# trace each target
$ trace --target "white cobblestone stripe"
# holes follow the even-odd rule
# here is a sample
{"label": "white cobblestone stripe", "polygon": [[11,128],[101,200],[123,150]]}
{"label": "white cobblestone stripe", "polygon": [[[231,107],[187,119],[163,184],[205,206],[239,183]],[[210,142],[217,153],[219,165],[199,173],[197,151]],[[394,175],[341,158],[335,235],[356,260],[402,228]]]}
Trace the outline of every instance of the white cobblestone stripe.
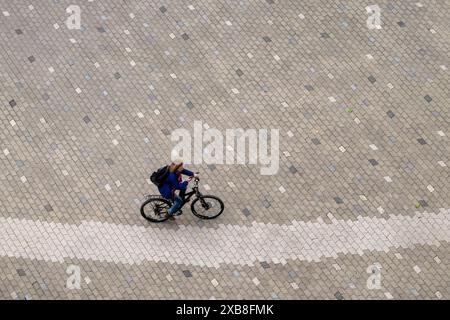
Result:
{"label": "white cobblestone stripe", "polygon": [[221,225],[217,228],[201,228],[181,225],[179,230],[172,230],[89,221],[76,225],[11,218],[0,218],[0,256],[34,259],[56,262],[63,262],[67,258],[129,264],[139,264],[145,261],[165,262],[188,265],[217,267],[221,264],[252,265],[258,261],[264,261],[284,264],[289,259],[308,261],[319,261],[323,258],[336,257],[338,253],[362,255],[364,250],[377,251],[387,251],[400,247],[405,248],[417,245],[438,245],[443,241],[450,242],[450,209],[441,209],[439,213],[418,213],[413,216],[391,215],[387,219],[371,217],[359,217],[354,221],[348,221],[332,219],[330,224],[323,221],[310,222],[293,221],[291,225],[282,225],[254,223],[250,227],[237,225]]}

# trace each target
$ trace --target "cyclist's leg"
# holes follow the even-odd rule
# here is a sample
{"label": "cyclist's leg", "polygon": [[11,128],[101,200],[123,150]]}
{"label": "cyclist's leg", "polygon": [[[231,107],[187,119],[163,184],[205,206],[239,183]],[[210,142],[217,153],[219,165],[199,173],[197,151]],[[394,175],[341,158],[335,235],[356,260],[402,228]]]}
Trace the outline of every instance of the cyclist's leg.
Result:
{"label": "cyclist's leg", "polygon": [[175,197],[173,206],[168,210],[169,215],[173,215],[175,213],[181,208],[184,203],[186,188],[184,189],[180,189],[178,193]]}
{"label": "cyclist's leg", "polygon": [[186,188],[184,189],[180,189],[178,196],[184,201],[185,198]]}
{"label": "cyclist's leg", "polygon": [[168,214],[171,215],[172,215],[179,210],[183,203],[183,199],[179,196],[176,196],[174,200],[174,202],[172,206],[168,211]]}

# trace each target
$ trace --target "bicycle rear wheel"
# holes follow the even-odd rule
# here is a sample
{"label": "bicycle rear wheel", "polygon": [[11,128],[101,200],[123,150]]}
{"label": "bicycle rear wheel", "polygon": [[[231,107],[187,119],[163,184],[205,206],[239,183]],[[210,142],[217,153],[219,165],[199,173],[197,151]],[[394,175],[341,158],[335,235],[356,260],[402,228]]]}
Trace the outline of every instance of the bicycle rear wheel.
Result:
{"label": "bicycle rear wheel", "polygon": [[193,201],[191,205],[191,209],[194,215],[202,219],[213,219],[217,217],[224,212],[224,204],[221,199],[217,197],[209,195],[202,195]]}
{"label": "bicycle rear wheel", "polygon": [[168,209],[171,207],[171,203],[167,200],[162,198],[153,198],[148,200],[143,203],[140,210],[143,217],[148,220],[152,222],[163,222],[169,219]]}

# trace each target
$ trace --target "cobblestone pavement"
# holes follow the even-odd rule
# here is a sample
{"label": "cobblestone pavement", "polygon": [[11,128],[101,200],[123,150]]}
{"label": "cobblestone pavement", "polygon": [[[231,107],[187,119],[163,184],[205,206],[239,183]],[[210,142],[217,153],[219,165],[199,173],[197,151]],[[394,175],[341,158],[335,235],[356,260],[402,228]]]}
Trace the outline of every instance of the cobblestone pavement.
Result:
{"label": "cobblestone pavement", "polygon": [[[0,0],[0,186],[0,297],[4,299],[94,298],[137,299],[450,299],[450,147],[449,140],[450,90],[450,2],[446,0],[373,0],[256,0],[252,1],[174,0],[141,1],[125,0]],[[153,170],[168,162],[174,145],[170,135],[178,127],[193,131],[194,121],[201,121],[205,129],[280,129],[279,170],[275,175],[261,175],[259,165],[192,164],[188,167],[201,172],[200,189],[224,199],[226,211],[216,220],[200,220],[186,211],[174,221],[154,225],[141,217],[139,209],[145,195],[157,192],[147,177]],[[381,10],[381,28],[368,28],[366,6],[377,4]],[[81,29],[69,29],[66,24],[70,4],[81,8]]]}

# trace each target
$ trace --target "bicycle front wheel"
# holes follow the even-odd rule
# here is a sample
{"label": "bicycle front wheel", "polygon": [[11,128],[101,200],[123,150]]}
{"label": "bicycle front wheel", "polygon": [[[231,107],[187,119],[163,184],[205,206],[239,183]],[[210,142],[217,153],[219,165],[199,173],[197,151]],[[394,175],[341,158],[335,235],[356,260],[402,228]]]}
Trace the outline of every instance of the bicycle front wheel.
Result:
{"label": "bicycle front wheel", "polygon": [[194,215],[202,219],[213,219],[219,216],[224,210],[224,204],[221,199],[217,197],[209,195],[202,195],[193,201],[191,205],[191,209]]}

